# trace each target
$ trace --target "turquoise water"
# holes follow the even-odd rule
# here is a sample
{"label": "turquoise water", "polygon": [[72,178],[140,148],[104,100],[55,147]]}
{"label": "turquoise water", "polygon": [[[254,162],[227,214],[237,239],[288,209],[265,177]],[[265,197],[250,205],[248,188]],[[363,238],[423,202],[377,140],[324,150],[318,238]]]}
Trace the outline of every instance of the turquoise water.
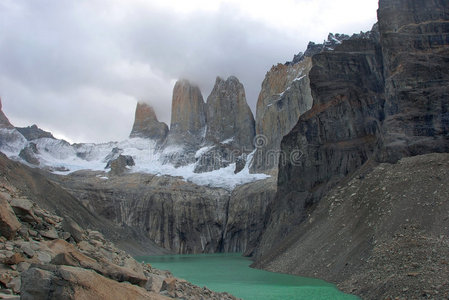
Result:
{"label": "turquoise water", "polygon": [[283,299],[300,300],[355,300],[359,298],[341,292],[333,285],[321,280],[315,279],[275,273],[250,268],[251,260],[238,254],[209,254],[207,255],[181,255],[159,256],[150,256],[138,258],[138,260],[149,263],[156,268],[171,271],[176,277],[185,279],[199,286],[207,286],[209,289],[220,292],[228,292],[236,296],[245,300],[279,300]]}

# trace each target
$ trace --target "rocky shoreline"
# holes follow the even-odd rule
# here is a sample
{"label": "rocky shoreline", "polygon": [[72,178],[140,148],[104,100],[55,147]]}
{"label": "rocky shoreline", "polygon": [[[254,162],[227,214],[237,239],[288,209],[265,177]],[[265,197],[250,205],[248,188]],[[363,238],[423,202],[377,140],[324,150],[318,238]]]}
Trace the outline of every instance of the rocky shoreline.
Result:
{"label": "rocky shoreline", "polygon": [[100,232],[93,230],[85,230],[73,221],[68,221],[45,210],[29,199],[23,196],[17,188],[2,181],[0,185],[0,269],[0,298],[7,299],[172,299],[238,299],[226,293],[217,293],[194,285],[184,280],[176,278],[169,272],[155,269],[148,264],[139,263],[127,253],[119,249],[112,243],[106,240]]}

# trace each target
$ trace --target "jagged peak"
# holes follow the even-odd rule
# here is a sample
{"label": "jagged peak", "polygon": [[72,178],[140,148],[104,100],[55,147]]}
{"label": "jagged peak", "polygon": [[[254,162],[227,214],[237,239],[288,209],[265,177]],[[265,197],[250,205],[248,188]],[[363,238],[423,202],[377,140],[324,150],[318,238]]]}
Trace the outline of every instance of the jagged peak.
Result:
{"label": "jagged peak", "polygon": [[3,112],[2,109],[2,105],[1,96],[0,98],[0,128],[6,128],[10,129],[15,127],[10,123],[10,121],[9,120]]}

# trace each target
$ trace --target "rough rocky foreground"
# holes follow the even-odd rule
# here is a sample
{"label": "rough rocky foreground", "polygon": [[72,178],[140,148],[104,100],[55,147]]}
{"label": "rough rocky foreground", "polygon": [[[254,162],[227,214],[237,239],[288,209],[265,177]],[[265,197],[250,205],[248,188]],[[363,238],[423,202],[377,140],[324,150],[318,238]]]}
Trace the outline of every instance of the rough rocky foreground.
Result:
{"label": "rough rocky foreground", "polygon": [[428,154],[402,159],[396,164],[383,163],[378,165],[370,163],[330,191],[312,211],[307,220],[286,239],[280,243],[275,251],[259,260],[255,266],[276,272],[286,272],[297,275],[322,278],[338,284],[339,288],[346,292],[358,295],[364,299],[449,299],[449,217],[447,213],[449,209],[449,154]]}
{"label": "rough rocky foreground", "polygon": [[153,268],[148,264],[139,263],[124,251],[120,250],[112,243],[106,240],[100,232],[93,230],[84,230],[73,220],[61,218],[40,207],[2,176],[0,187],[0,298],[13,299],[97,299],[237,299],[226,293],[217,293],[195,286],[184,280],[175,278],[167,271],[161,271]]}

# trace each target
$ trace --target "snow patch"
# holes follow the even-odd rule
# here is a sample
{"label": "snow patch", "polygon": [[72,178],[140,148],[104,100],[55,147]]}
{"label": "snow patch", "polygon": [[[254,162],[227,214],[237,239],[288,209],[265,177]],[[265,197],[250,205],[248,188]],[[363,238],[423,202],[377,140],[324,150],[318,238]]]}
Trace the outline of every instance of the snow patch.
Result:
{"label": "snow patch", "polygon": [[[250,174],[248,163],[240,173],[234,175],[235,163],[221,169],[204,173],[194,173],[195,164],[175,168],[172,164],[164,163],[164,158],[167,154],[182,153],[183,147],[173,146],[163,151],[158,150],[155,141],[141,138],[133,138],[122,141],[99,144],[70,144],[65,141],[46,138],[31,141],[37,145],[38,152],[35,156],[40,160],[41,167],[52,170],[54,174],[66,175],[76,171],[83,170],[105,171],[106,162],[105,158],[111,153],[114,148],[118,148],[123,155],[130,155],[136,164],[128,168],[131,173],[148,173],[160,176],[165,175],[180,177],[187,181],[200,185],[233,189],[238,185],[270,177],[264,174]],[[11,158],[18,159],[19,152],[30,143],[17,131],[12,130],[8,132],[0,130],[1,143],[0,149]],[[213,146],[206,146],[196,152],[195,157],[199,158],[213,148]],[[108,177],[100,174],[99,178],[103,180],[109,179]],[[2,139],[6,135],[12,136],[12,139]],[[229,143],[234,139],[228,139],[222,143]]]}

